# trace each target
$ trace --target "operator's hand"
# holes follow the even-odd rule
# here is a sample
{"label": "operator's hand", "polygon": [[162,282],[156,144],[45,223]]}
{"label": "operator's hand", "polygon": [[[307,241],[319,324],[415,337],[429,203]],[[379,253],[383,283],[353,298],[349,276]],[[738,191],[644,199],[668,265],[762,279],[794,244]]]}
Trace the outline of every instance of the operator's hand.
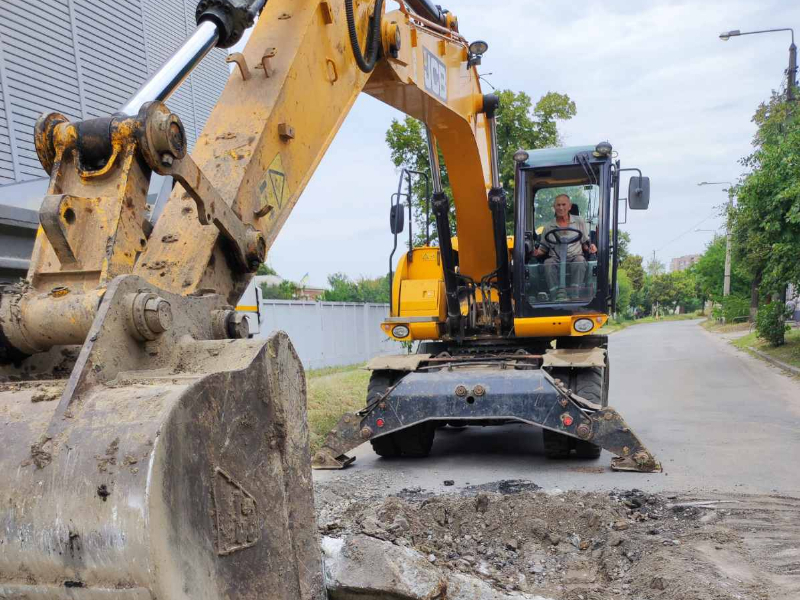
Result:
{"label": "operator's hand", "polygon": [[588,253],[591,254],[596,254],[597,252],[597,248],[595,244],[591,243],[588,246]]}
{"label": "operator's hand", "polygon": [[539,257],[545,256],[549,253],[541,247],[543,246],[538,246],[534,251],[534,256],[538,258]]}

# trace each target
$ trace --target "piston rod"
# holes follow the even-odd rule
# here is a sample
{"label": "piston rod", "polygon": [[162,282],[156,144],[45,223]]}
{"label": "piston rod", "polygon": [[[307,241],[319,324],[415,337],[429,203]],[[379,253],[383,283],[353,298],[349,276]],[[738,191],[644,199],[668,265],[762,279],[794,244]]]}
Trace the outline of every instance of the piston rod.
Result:
{"label": "piston rod", "polygon": [[144,103],[152,101],[165,101],[181,84],[208,53],[216,46],[219,39],[219,30],[217,24],[211,20],[204,20],[199,25],[195,32],[159,70],[147,80],[128,102],[118,111],[127,116],[135,116]]}

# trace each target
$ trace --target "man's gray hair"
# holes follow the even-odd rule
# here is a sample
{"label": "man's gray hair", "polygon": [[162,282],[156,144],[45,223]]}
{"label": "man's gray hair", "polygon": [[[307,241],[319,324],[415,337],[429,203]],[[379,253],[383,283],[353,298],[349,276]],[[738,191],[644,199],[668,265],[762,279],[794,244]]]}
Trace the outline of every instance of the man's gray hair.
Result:
{"label": "man's gray hair", "polygon": [[559,193],[554,199],[554,203],[558,198],[563,197],[567,198],[567,199],[571,204],[571,199],[569,195],[565,193]]}

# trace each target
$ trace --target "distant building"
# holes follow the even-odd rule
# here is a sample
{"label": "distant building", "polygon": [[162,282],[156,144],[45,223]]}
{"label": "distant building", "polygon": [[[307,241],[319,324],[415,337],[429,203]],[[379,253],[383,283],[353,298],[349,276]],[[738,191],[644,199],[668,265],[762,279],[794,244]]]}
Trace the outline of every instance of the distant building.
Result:
{"label": "distant building", "polygon": [[686,270],[699,261],[702,255],[700,254],[694,254],[690,255],[686,255],[672,259],[670,265],[670,271],[674,272]]}

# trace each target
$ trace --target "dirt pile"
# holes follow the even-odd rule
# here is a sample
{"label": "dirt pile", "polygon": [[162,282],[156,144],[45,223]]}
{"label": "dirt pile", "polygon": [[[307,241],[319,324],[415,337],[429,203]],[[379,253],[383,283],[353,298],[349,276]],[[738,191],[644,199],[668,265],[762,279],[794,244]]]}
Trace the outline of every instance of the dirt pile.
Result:
{"label": "dirt pile", "polygon": [[[796,518],[800,515],[800,501],[769,499],[755,505],[745,499],[700,499],[648,494],[638,490],[604,493],[530,491],[532,486],[507,481],[494,486],[495,491],[473,489],[457,495],[435,496],[409,489],[399,496],[372,500],[361,486],[358,500],[340,496],[342,490],[321,492],[325,500],[318,509],[321,534],[336,537],[361,534],[416,550],[441,569],[478,576],[498,590],[522,592],[566,600],[697,600],[797,598],[800,591],[800,537]],[[758,515],[780,511],[789,503],[792,518],[785,517],[789,530],[780,542],[771,532],[760,546],[750,542]]]}

